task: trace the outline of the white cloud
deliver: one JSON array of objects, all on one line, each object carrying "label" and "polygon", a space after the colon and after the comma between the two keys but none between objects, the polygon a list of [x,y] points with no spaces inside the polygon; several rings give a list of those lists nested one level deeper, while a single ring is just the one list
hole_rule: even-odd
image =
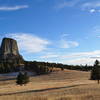
[{"label": "white cloud", "polygon": [[84,57],[88,58],[89,56],[89,58],[94,57],[98,57],[98,54],[100,57],[100,50],[94,50],[96,51],[84,52],[72,53],[71,54],[62,56],[62,58],[77,58]]},{"label": "white cloud", "polygon": [[70,48],[79,46],[79,43],[75,41],[68,41],[64,39],[63,38],[60,42],[60,48]]},{"label": "white cloud", "polygon": [[16,6],[0,6],[0,11],[13,11],[22,9],[30,7],[27,5],[18,5]]},{"label": "white cloud", "polygon": [[79,58],[77,59],[67,60],[62,63],[66,64],[70,64],[77,65],[82,65],[80,64],[85,65],[85,64],[92,65],[94,63],[95,59],[85,58]]},{"label": "white cloud", "polygon": [[63,63],[68,64],[80,65],[81,64],[85,65],[86,64],[92,65],[96,59],[100,60],[100,50],[94,50],[96,51],[84,52],[73,53],[71,54],[62,56],[63,60]]},{"label": "white cloud", "polygon": [[41,52],[47,49],[47,47],[50,43],[50,42],[37,36],[32,35],[28,33],[13,33],[15,34],[10,33],[12,34],[7,34],[7,37],[10,37],[16,39],[18,43],[19,47],[19,49],[23,52],[30,53],[34,53]]},{"label": "white cloud", "polygon": [[47,53],[46,55],[39,57],[48,61],[52,59],[56,59],[57,61],[62,63],[65,64],[80,65],[81,64],[85,65],[86,64],[92,65],[96,59],[100,60],[100,50],[94,50],[96,51],[84,52],[80,52],[67,54],[63,54],[59,53],[61,54],[53,53]]},{"label": "white cloud", "polygon": [[86,10],[90,12],[90,13],[99,12],[100,12],[100,1],[95,1],[93,2],[87,2],[82,4],[81,6],[83,10]]},{"label": "white cloud", "polygon": [[97,11],[94,9],[90,9],[90,11],[89,9],[90,13],[95,13]]}]

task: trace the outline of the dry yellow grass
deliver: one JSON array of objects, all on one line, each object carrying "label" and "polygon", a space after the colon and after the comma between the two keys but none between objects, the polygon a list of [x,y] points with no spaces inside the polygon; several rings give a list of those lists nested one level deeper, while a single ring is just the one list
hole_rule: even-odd
[{"label": "dry yellow grass", "polygon": [[90,72],[73,71],[69,70],[61,71],[57,70],[59,71],[54,72],[51,74],[39,76],[33,77],[31,78],[31,82],[25,86],[19,86],[15,84],[15,80],[0,81],[0,100],[100,100],[100,85],[98,85],[96,81],[93,81],[89,80],[90,74]]}]

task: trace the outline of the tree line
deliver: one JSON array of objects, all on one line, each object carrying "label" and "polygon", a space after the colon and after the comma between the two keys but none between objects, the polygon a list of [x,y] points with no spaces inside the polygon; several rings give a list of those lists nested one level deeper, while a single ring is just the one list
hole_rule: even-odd
[{"label": "tree line", "polygon": [[[54,68],[60,68],[61,70],[68,69],[73,70],[88,71],[92,70],[93,66],[85,65],[66,65],[68,64],[64,65],[66,64],[56,63],[43,62],[31,61],[25,61],[23,62],[24,66],[24,70],[32,71],[37,73],[38,74],[46,74],[52,72]],[[19,63],[11,62],[0,62],[0,73],[3,73],[16,72],[20,71],[20,67],[21,67]]]},{"label": "tree line", "polygon": [[[64,70],[64,69],[70,69],[71,70],[89,71],[92,70],[93,66],[87,65],[87,64],[86,65],[65,65],[65,64],[61,64],[61,63],[37,62],[37,61],[33,61],[33,62],[32,61],[31,62],[27,61],[25,62],[25,69],[27,69],[27,70],[32,70],[32,69],[34,70],[37,72],[39,71],[39,72],[44,69],[47,69],[45,71],[47,71],[47,72],[52,72],[54,68],[60,68],[61,70]],[[39,70],[40,70],[40,71]]]}]

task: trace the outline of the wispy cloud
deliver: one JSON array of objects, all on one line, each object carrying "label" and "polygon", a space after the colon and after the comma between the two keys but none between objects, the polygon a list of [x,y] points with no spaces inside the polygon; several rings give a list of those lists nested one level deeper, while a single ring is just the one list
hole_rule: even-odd
[{"label": "wispy cloud", "polygon": [[82,5],[82,6],[84,9],[87,8],[95,8],[100,7],[100,1],[96,2],[98,1],[93,1],[95,2],[87,2]]},{"label": "wispy cloud", "polygon": [[100,1],[93,1],[91,2],[86,2],[81,5],[82,9],[85,10],[89,11],[91,13],[100,12]]},{"label": "wispy cloud", "polygon": [[79,43],[75,41],[73,41],[61,40],[60,47],[63,48],[70,48],[79,46]]},{"label": "wispy cloud", "polygon": [[59,8],[59,9],[63,8],[67,6],[69,6],[69,7],[73,5],[69,2],[64,2],[62,3],[58,4],[60,5],[55,6],[55,8]]},{"label": "wispy cloud", "polygon": [[91,33],[93,33],[90,35],[96,38],[100,38],[100,26],[98,25],[95,26],[94,25],[90,32]]},{"label": "wispy cloud", "polygon": [[15,6],[0,6],[0,11],[13,11],[23,9],[30,7],[27,5],[17,5]]},{"label": "wispy cloud", "polygon": [[84,0],[83,1],[77,0],[72,0],[68,1],[66,0],[62,0],[60,3],[59,1],[55,7],[57,9],[61,9],[67,7],[77,7],[82,10],[85,11],[87,11],[91,13],[95,13],[100,12],[100,1],[97,0],[89,2]]},{"label": "wispy cloud", "polygon": [[37,36],[29,34],[30,33],[13,33],[15,34],[10,33],[12,34],[7,34],[7,37],[10,37],[16,39],[18,42],[19,48],[22,52],[27,53],[35,53],[44,51],[48,48],[46,47],[51,43],[49,41],[41,38]]},{"label": "wispy cloud", "polygon": [[47,53],[46,55],[39,57],[43,59],[44,59],[57,58],[59,57],[59,55],[52,53]]},{"label": "wispy cloud", "polygon": [[77,65],[82,65],[80,64],[84,65],[88,64],[89,65],[93,65],[93,64],[95,60],[96,59],[84,58],[77,58],[79,59],[66,60],[62,63],[66,64],[70,64]]},{"label": "wispy cloud", "polygon": [[93,29],[93,33],[96,34],[100,34],[100,26],[94,26]]},{"label": "wispy cloud", "polygon": [[61,36],[61,38],[69,37],[70,35],[71,34],[63,33]]},{"label": "wispy cloud", "polygon": [[94,50],[96,51],[85,52],[81,52],[73,53],[66,55],[62,56],[62,58],[78,58],[83,57],[90,58],[94,57],[92,58],[97,57],[98,57],[98,54],[100,57],[100,50]]},{"label": "wispy cloud", "polygon": [[[79,52],[67,54],[58,54],[57,56],[57,53],[56,56],[51,56],[54,55],[56,54],[53,53],[45,54],[47,55],[43,57],[45,58],[46,57],[47,58],[60,57],[63,59],[67,59],[78,58],[92,58],[90,59],[99,58],[100,56],[100,50],[94,50],[96,51],[84,52]],[[47,56],[48,55],[50,56]]]},{"label": "wispy cloud", "polygon": [[80,52],[72,53],[66,54],[68,53],[64,54],[59,53],[61,54],[53,53],[47,53],[47,54],[40,57],[41,58],[46,60],[57,59],[59,63],[60,62],[61,62],[65,64],[70,64],[77,65],[84,64],[82,65],[87,64],[92,65],[96,59],[100,60],[100,50],[94,50],[96,51],[84,52]]},{"label": "wispy cloud", "polygon": [[67,40],[67,39],[69,36],[69,34],[62,34],[61,37],[61,41],[60,39],[59,44],[60,48],[71,48],[79,46],[79,43],[78,42],[73,40],[74,41]]},{"label": "wispy cloud", "polygon": [[58,4],[54,7],[57,9],[61,9],[67,7],[72,7],[76,5],[79,1],[80,0],[71,0],[69,1],[61,1],[60,3],[56,3]]}]

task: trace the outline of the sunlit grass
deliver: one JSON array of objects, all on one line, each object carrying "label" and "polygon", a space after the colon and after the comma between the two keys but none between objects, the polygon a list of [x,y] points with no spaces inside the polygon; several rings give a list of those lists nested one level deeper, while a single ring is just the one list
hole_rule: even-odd
[{"label": "sunlit grass", "polygon": [[[52,74],[39,76],[33,77],[31,78],[31,82],[29,84],[21,86],[16,85],[15,80],[0,81],[0,96],[0,100],[100,100],[100,85],[98,85],[96,81],[93,81],[89,80],[90,74],[90,72],[86,72],[76,71],[64,70],[66,71],[61,71],[53,72]],[[4,95],[7,94],[9,95]],[[14,93],[16,94],[13,94]]]}]

